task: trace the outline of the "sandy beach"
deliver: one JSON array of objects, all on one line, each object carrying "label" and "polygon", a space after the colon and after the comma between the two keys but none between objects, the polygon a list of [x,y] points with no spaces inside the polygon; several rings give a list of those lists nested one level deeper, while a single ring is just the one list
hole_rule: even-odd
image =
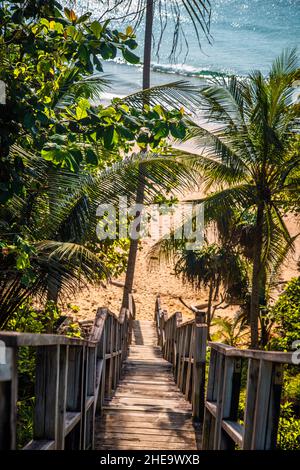
[{"label": "sandy beach", "polygon": [[[138,253],[134,285],[134,296],[136,304],[137,318],[143,320],[151,320],[154,315],[155,300],[157,295],[161,296],[163,307],[171,314],[177,311],[181,311],[185,320],[192,317],[193,313],[183,305],[179,299],[181,297],[189,305],[196,305],[205,304],[209,298],[206,290],[196,291],[191,285],[183,283],[181,279],[175,276],[173,264],[159,263],[155,261],[150,263],[148,253],[154,241],[148,238],[140,241],[140,249]],[[123,288],[110,284],[104,286],[84,288],[71,300],[71,304],[79,307],[79,311],[75,313],[64,305],[63,308],[65,312],[71,315],[78,321],[93,320],[98,307],[107,307],[115,313],[119,312],[122,299]],[[298,264],[300,257],[300,239],[298,238],[295,244],[295,251],[290,253],[289,257],[283,266],[278,284],[274,289],[272,295],[273,303],[284,288],[285,283],[294,277],[299,275]],[[294,216],[288,216],[285,221],[292,236],[296,235],[299,231],[299,223]],[[233,317],[239,306],[231,306],[223,310],[217,310],[216,315]],[[123,284],[126,275],[122,275],[117,281]],[[190,196],[195,197],[198,193],[194,193]]]}]

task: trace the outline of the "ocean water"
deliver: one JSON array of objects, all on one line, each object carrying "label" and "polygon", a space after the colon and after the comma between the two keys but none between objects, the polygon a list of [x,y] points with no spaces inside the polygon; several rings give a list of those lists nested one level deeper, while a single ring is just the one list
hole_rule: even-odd
[{"label": "ocean water", "polygon": [[[200,77],[216,73],[235,74],[243,76],[255,69],[259,69],[266,74],[274,58],[279,55],[284,48],[298,46],[300,55],[300,0],[211,0],[212,9],[211,26],[212,44],[207,42],[199,29],[202,45],[202,50],[200,50],[192,24],[186,12],[182,8],[181,15],[181,21],[188,43],[188,54],[183,42],[181,51],[171,62],[169,58],[173,34],[173,24],[171,20],[171,8],[173,0],[165,0],[166,10],[163,16],[163,21],[167,20],[167,24],[159,52],[154,47],[152,61],[153,70],[151,84],[165,83],[185,77],[197,84]],[[113,95],[123,96],[140,89],[142,80],[142,67],[123,64],[121,57],[112,62],[104,62],[104,70],[112,81],[111,89],[107,94],[107,99]],[[113,1],[95,0],[77,0],[75,8],[92,11],[96,19],[102,15],[105,4],[111,5]],[[154,39],[157,44],[160,32],[160,22],[158,12],[160,0],[155,0],[156,12],[154,20]],[[144,24],[137,28],[137,37],[139,44],[143,42]],[[132,22],[129,18],[123,23],[113,22],[120,28],[124,28]],[[137,48],[137,55],[142,56],[142,47]],[[118,15],[119,11],[112,11],[111,15]]]}]

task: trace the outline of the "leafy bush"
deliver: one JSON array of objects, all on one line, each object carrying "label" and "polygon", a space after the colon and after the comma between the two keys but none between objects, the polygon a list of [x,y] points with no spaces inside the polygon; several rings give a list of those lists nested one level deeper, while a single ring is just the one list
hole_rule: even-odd
[{"label": "leafy bush", "polygon": [[48,301],[45,306],[43,310],[38,310],[33,307],[31,302],[27,302],[22,305],[12,316],[8,323],[7,322],[6,330],[16,331],[20,332],[39,333],[46,333],[53,332],[54,326],[56,322],[59,318],[61,314],[60,310],[54,302]]},{"label": "leafy bush", "polygon": [[276,328],[278,335],[272,338],[269,344],[270,349],[277,349],[286,351],[291,350],[293,341],[300,340],[300,277],[296,278],[293,278],[287,285],[286,289],[280,296],[273,308],[273,315],[278,326]]},{"label": "leafy bush", "polygon": [[283,398],[287,400],[291,401],[294,403],[300,404],[300,374],[299,372],[295,374],[290,372],[285,374],[285,379],[283,391]]},{"label": "leafy bush", "polygon": [[295,417],[293,410],[292,403],[288,402],[282,404],[281,411],[281,416],[279,421],[278,438],[278,448],[281,450],[300,450],[300,420]]},{"label": "leafy bush", "polygon": [[227,316],[223,317],[218,317],[213,320],[213,325],[219,327],[217,331],[212,336],[213,341],[219,341],[223,343],[227,344],[231,346],[238,347],[245,342],[245,337],[249,336],[248,329],[243,316],[237,315],[233,318]]}]

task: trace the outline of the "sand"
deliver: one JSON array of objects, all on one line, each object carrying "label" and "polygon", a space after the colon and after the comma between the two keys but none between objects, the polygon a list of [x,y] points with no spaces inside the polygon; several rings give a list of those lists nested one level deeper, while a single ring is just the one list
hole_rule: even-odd
[{"label": "sand", "polygon": [[[174,275],[174,266],[170,264],[158,265],[150,268],[147,254],[154,242],[153,240],[145,239],[140,242],[140,249],[138,253],[134,285],[137,319],[146,320],[151,320],[154,316],[155,299],[159,293],[163,307],[170,315],[177,311],[182,312],[183,318],[188,320],[195,315],[180,302],[179,297],[183,298],[188,305],[200,305],[206,303],[208,299],[207,290],[195,291],[191,285],[183,284],[182,280]],[[93,320],[98,307],[107,307],[115,313],[119,313],[122,299],[123,289],[107,283],[106,287],[97,287],[91,286],[80,290],[70,302],[79,307],[79,311],[75,313],[64,306],[64,311],[78,321]],[[279,294],[283,291],[285,283],[294,277],[299,275],[300,245],[300,236],[295,243],[295,250],[282,267],[279,283],[275,286],[272,292],[272,302],[275,302]],[[294,236],[300,232],[300,220],[291,215],[285,218],[286,224],[291,235]],[[197,147],[194,142],[189,142],[175,146],[191,153],[203,153],[203,147]],[[215,315],[232,317],[238,310],[238,306],[231,306],[225,309],[218,309]],[[191,199],[204,197],[199,186],[189,193],[184,195],[180,199]],[[116,280],[123,283],[125,274]],[[211,123],[206,123],[206,127],[212,127]],[[208,236],[212,242],[213,236]]]},{"label": "sand", "polygon": [[[177,311],[181,311],[185,320],[193,316],[192,312],[183,306],[178,297],[182,297],[187,304],[199,305],[207,302],[208,297],[206,290],[195,291],[191,285],[183,284],[182,280],[176,277],[174,273],[174,267],[170,264],[152,265],[150,270],[149,261],[147,254],[153,242],[148,239],[141,242],[141,248],[138,253],[134,286],[135,291],[134,295],[136,306],[137,318],[143,320],[151,320],[154,316],[155,297],[159,294],[161,297],[163,307],[171,314]],[[73,318],[79,321],[93,320],[98,307],[107,307],[113,312],[118,313],[121,305],[123,289],[107,283],[106,287],[96,287],[92,286],[83,289],[71,300],[71,304],[78,306],[80,310],[76,313],[72,312],[68,309],[64,309],[67,313],[72,314]],[[300,256],[300,240],[297,240],[295,252],[291,254],[288,260],[283,267],[280,282],[273,290],[272,298],[274,302],[279,294],[284,288],[284,284],[293,277],[299,275],[297,263]],[[289,217],[286,221],[288,227],[292,235],[295,235],[299,229],[299,225],[294,217]],[[232,306],[223,310],[217,310],[216,315],[232,317],[238,309],[238,306]],[[124,283],[124,275],[117,280]]]}]

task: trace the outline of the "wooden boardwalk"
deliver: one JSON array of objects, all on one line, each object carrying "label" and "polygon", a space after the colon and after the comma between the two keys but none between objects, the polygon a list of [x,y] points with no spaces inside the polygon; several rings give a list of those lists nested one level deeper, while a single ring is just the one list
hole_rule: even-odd
[{"label": "wooden boardwalk", "polygon": [[[110,450],[232,450],[236,448],[248,450],[272,450],[278,448],[281,438],[278,429],[282,401],[281,396],[285,369],[289,366],[295,367],[294,353],[241,349],[214,342],[207,342],[207,329],[202,312],[195,311],[195,319],[183,323],[179,311],[169,317],[157,297],[155,307],[155,323],[135,320],[135,302],[130,293],[127,309],[121,309],[119,317],[104,307],[98,309],[90,337],[86,340],[59,335],[10,332],[0,332],[0,349],[5,347],[5,361],[0,364],[0,450],[17,449],[18,391],[18,349],[24,347],[34,347],[36,352],[35,397],[32,440],[22,448],[36,450],[83,450],[87,449]],[[245,384],[244,379],[246,370],[246,402],[242,424],[239,410],[240,394]],[[203,440],[193,427],[192,420],[203,425]],[[207,346],[210,346],[210,358],[207,366]],[[205,380],[208,368],[206,388]]]},{"label": "wooden boardwalk", "polygon": [[170,363],[163,359],[161,350],[157,345],[157,337],[153,321],[135,321],[133,328],[133,339],[128,358],[124,365],[122,378],[112,399],[106,403],[103,410],[104,416],[96,418],[95,443],[95,449],[150,450],[196,450],[200,439],[192,424],[192,411],[191,406],[180,392],[175,384]]}]

